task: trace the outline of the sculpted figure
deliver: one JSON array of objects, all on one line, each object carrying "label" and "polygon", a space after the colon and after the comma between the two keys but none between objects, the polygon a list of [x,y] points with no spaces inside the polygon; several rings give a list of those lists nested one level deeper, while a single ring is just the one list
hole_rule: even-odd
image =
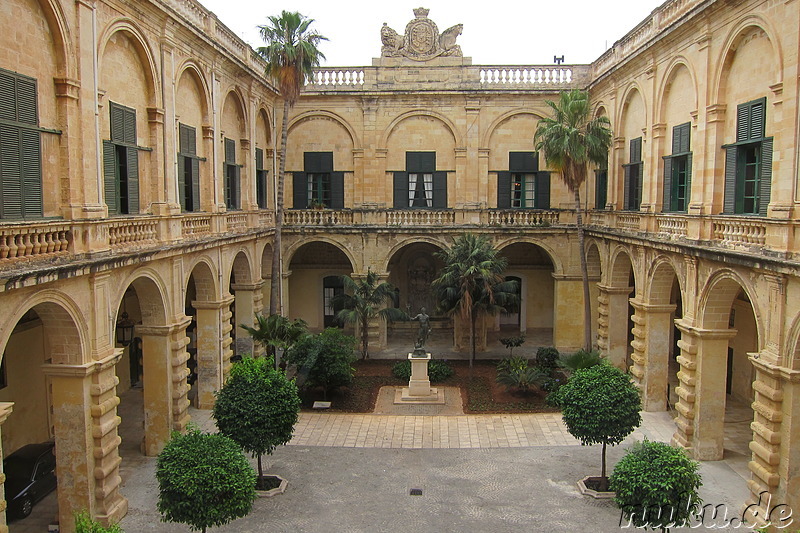
[{"label": "sculpted figure", "polygon": [[415,344],[415,350],[423,349],[429,336],[431,330],[430,321],[430,317],[426,313],[426,309],[422,307],[419,314],[410,319],[413,321],[419,321],[419,327],[417,337]]},{"label": "sculpted figure", "polygon": [[463,30],[463,24],[457,24],[444,31],[439,38],[439,43],[443,51],[442,56],[462,56],[462,52],[460,46],[456,44],[456,40]]},{"label": "sculpted figure", "polygon": [[381,37],[382,47],[381,52],[383,57],[393,57],[399,55],[399,52],[403,45],[403,38],[396,31],[391,28],[384,21],[381,31]]}]

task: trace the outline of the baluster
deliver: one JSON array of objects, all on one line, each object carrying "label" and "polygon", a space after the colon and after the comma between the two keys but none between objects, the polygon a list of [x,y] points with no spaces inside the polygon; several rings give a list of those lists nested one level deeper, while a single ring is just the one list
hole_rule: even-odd
[{"label": "baluster", "polygon": [[5,259],[10,256],[9,255],[10,248],[8,244],[7,245],[8,236],[3,234],[0,238],[0,260]]},{"label": "baluster", "polygon": [[55,243],[53,239],[53,232],[48,232],[46,235],[46,253],[52,253],[55,249]]}]

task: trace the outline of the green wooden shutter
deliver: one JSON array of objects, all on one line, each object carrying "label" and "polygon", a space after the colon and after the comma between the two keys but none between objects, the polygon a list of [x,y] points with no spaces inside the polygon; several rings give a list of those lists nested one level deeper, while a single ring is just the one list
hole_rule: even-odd
[{"label": "green wooden shutter", "polygon": [[409,172],[394,172],[393,177],[393,205],[394,209],[409,208]]},{"label": "green wooden shutter", "polygon": [[190,158],[191,170],[192,194],[192,211],[200,211],[200,174],[199,167],[200,159],[194,157]]},{"label": "green wooden shutter", "polygon": [[690,151],[691,139],[691,123],[687,122],[680,126],[680,133],[679,148],[681,153],[685,153]]},{"label": "green wooden shutter", "polygon": [[126,148],[127,175],[128,201],[128,214],[134,214],[139,213],[140,209],[139,198],[139,183],[138,160],[138,151],[134,148]]},{"label": "green wooden shutter", "polygon": [[761,144],[761,169],[759,184],[759,203],[758,210],[760,215],[766,216],[768,212],[768,207],[771,197],[771,182],[772,168],[773,138],[765,138]]},{"label": "green wooden shutter", "polygon": [[750,127],[750,108],[749,103],[737,105],[737,119],[736,142],[742,142],[749,139]]},{"label": "green wooden shutter", "polygon": [[125,143],[135,145],[137,144],[136,125],[136,115],[135,110],[127,108],[123,108],[123,139]]},{"label": "green wooden shutter", "polygon": [[748,139],[753,140],[763,138],[765,133],[765,122],[766,100],[767,99],[763,98],[752,102],[749,105]]},{"label": "green wooden shutter", "polygon": [[631,203],[630,205],[631,171],[632,167],[629,165],[624,165],[624,179],[623,202],[623,210],[627,210],[630,209]]},{"label": "green wooden shutter", "polygon": [[235,141],[231,139],[225,138],[224,141],[224,152],[225,162],[231,164],[235,164],[236,160],[236,148]]},{"label": "green wooden shutter", "polygon": [[436,209],[445,209],[448,207],[447,202],[447,173],[442,171],[433,172],[433,196],[432,207]]},{"label": "green wooden shutter", "polygon": [[538,209],[550,209],[550,191],[551,173],[548,171],[541,171],[536,173],[536,180],[535,191],[536,189],[535,206]]},{"label": "green wooden shutter", "polygon": [[0,125],[0,174],[2,178],[0,182],[0,196],[2,211],[2,219],[13,219],[22,218],[23,214],[22,197],[22,171],[20,157],[20,128],[12,126]]},{"label": "green wooden shutter", "polygon": [[263,149],[257,147],[255,150],[256,186],[256,194],[257,204],[259,208],[264,209],[266,208],[267,189],[266,176],[266,172],[263,168]]},{"label": "green wooden shutter", "polygon": [[196,155],[196,132],[195,128],[180,124],[179,127],[179,151],[184,154],[189,155]]},{"label": "green wooden shutter", "polygon": [[304,171],[307,173],[329,173],[333,171],[333,152],[304,152]]},{"label": "green wooden shutter", "polygon": [[111,141],[115,143],[124,143],[125,141],[124,125],[125,127],[124,112],[122,107],[112,102],[109,107],[110,111],[110,133]]},{"label": "green wooden shutter", "polygon": [[115,146],[111,141],[103,140],[103,160],[104,182],[104,192],[106,205],[108,206],[109,214],[119,214],[119,196],[117,188],[118,184]]},{"label": "green wooden shutter", "polygon": [[726,153],[724,183],[724,193],[723,214],[734,214],[736,202],[736,187],[738,150],[737,146],[729,146],[724,149]]},{"label": "green wooden shutter", "polygon": [[692,169],[692,154],[691,152],[687,155],[686,174],[686,184],[685,201],[684,210],[688,211],[691,197]]},{"label": "green wooden shutter", "polygon": [[410,173],[428,173],[436,171],[436,152],[406,152],[406,171]]},{"label": "green wooden shutter", "polygon": [[607,202],[607,169],[595,170],[595,209],[604,209]]},{"label": "green wooden shutter", "polygon": [[344,172],[331,172],[331,208],[336,209],[344,209]]},{"label": "green wooden shutter", "polygon": [[186,205],[186,164],[185,166],[186,157],[179,153],[177,157],[177,181],[179,188],[179,194],[180,204],[183,211],[189,211],[191,207]]},{"label": "green wooden shutter", "polygon": [[11,121],[16,121],[17,116],[16,107],[16,77],[9,72],[4,71],[0,68],[0,119]]},{"label": "green wooden shutter", "polygon": [[[663,201],[662,212],[670,212],[672,209],[671,203],[672,195],[672,183],[673,161],[673,157],[668,156],[664,158],[663,190]],[[675,148],[675,136],[673,136],[673,151]]]},{"label": "green wooden shutter", "polygon": [[241,209],[241,168],[237,165],[233,165],[233,173],[232,192],[233,190],[232,201],[233,209]]},{"label": "green wooden shutter", "polygon": [[528,173],[534,173],[538,171],[538,152],[509,152],[509,171],[513,172]]},{"label": "green wooden shutter", "polygon": [[307,173],[303,172],[293,172],[293,209],[307,209],[309,200],[308,197],[308,182]]},{"label": "green wooden shutter", "polygon": [[507,209],[511,208],[511,184],[512,180],[510,171],[502,171],[498,172],[497,191],[497,207],[500,209]]},{"label": "green wooden shutter", "polygon": [[637,172],[638,174],[636,184],[637,182],[637,188],[636,192],[637,198],[637,205],[636,210],[640,209],[642,199],[643,189],[643,166],[644,166],[643,162],[636,165]]},{"label": "green wooden shutter", "polygon": [[36,81],[33,79],[22,77],[16,77],[17,120],[21,123],[38,126],[37,93]]}]

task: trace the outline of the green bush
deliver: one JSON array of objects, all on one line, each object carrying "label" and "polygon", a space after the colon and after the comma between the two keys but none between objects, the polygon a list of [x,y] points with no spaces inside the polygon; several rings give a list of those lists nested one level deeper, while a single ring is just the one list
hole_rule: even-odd
[{"label": "green bush", "polygon": [[558,399],[562,409],[562,418],[570,434],[580,440],[583,445],[602,444],[601,490],[605,490],[606,480],[606,446],[619,444],[637,427],[641,424],[641,404],[639,392],[626,374],[609,364],[599,364],[586,369],[579,370],[558,390]]},{"label": "green bush", "polygon": [[497,363],[497,373],[504,372],[515,370],[518,371],[528,368],[529,362],[527,358],[520,356],[516,356],[514,357],[504,358]]},{"label": "green bush", "polygon": [[201,433],[197,428],[191,427],[186,434],[175,433],[157,458],[156,475],[159,486],[159,497],[157,508],[162,515],[162,521],[188,524],[191,530],[206,531],[209,527],[220,526],[248,514],[256,497],[255,489],[256,474],[238,445],[225,435]]},{"label": "green bush", "polygon": [[355,370],[351,365],[356,358],[354,351],[357,342],[354,337],[346,335],[336,328],[327,328],[320,334],[306,336],[295,343],[286,355],[286,361],[290,364],[296,365],[298,370],[297,384],[303,388],[322,386],[325,396],[330,389],[351,384]]},{"label": "green bush", "polygon": [[658,442],[652,442],[645,439],[642,443],[636,443],[616,465],[610,478],[610,489],[616,493],[614,500],[622,511],[625,518],[638,528],[646,527],[655,530],[667,531],[671,527],[679,527],[687,525],[691,518],[698,513],[702,502],[698,492],[702,482],[698,469],[699,463],[689,459],[683,450]]},{"label": "green bush", "polygon": [[124,533],[121,527],[117,524],[112,524],[106,527],[92,519],[91,515],[85,510],[75,514],[75,533]]},{"label": "green bush", "polygon": [[509,356],[513,356],[513,349],[522,345],[525,341],[525,335],[516,336],[504,338],[500,338],[499,342],[504,345],[505,348],[509,349]]},{"label": "green bush", "polygon": [[276,446],[287,444],[291,440],[294,426],[298,419],[300,400],[295,382],[287,379],[283,373],[274,369],[272,358],[258,358],[246,357],[233,365],[229,379],[217,394],[212,414],[220,433],[229,437],[241,446],[243,450],[257,457],[259,481],[263,479],[262,454],[272,454]]},{"label": "green bush", "polygon": [[[445,380],[452,376],[454,371],[448,361],[432,359],[429,363],[428,368],[428,374],[430,382],[440,382]],[[411,363],[408,359],[397,363],[393,366],[392,371],[394,376],[404,381],[410,380],[411,374]]]},{"label": "green bush", "polygon": [[558,368],[559,352],[555,347],[541,347],[537,349],[536,358],[536,362],[537,366],[547,369],[553,369]]},{"label": "green bush", "polygon": [[559,362],[560,366],[572,372],[583,369],[588,368],[601,364],[604,360],[598,351],[587,351],[582,349],[572,354],[560,357]]},{"label": "green bush", "polygon": [[521,357],[511,357],[502,360],[498,363],[496,381],[508,388],[517,388],[524,391],[528,391],[534,387],[539,386],[549,375],[549,371],[545,370],[538,366],[530,368],[528,359]]}]

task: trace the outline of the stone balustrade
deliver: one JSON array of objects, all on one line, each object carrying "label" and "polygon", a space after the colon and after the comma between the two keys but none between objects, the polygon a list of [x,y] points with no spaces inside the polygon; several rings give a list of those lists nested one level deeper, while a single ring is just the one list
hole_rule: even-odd
[{"label": "stone balustrade", "polygon": [[[188,213],[175,216],[129,216],[94,220],[22,222],[0,224],[0,268],[12,266],[22,259],[32,260],[99,252],[122,253],[133,250],[142,250],[184,240],[212,240],[223,236],[258,231],[268,234],[274,225],[274,213],[271,209],[222,213]],[[695,216],[675,214],[596,210],[587,212],[585,218],[587,226],[594,231],[608,230],[647,236],[653,239],[678,241],[757,254],[780,254],[789,259],[800,246],[800,224],[794,221],[771,219],[753,216]],[[342,227],[399,228],[524,228],[534,231],[546,231],[553,226],[563,228],[575,225],[575,216],[571,210],[485,209],[410,209],[358,208],[359,209],[285,210],[284,225],[286,231],[317,227],[332,231]]]}]

